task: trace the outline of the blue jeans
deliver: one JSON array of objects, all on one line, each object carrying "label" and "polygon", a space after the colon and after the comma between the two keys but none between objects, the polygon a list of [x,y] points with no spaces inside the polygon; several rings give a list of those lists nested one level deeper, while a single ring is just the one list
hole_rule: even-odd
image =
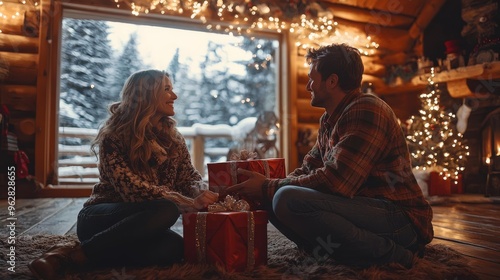
[{"label": "blue jeans", "polygon": [[268,209],[271,223],[287,237],[318,260],[333,257],[336,261],[350,265],[365,267],[375,264],[383,264],[393,262],[397,262],[409,267],[411,263],[415,249],[418,244],[418,238],[413,226],[404,212],[391,202],[386,200],[363,197],[349,198],[327,194],[310,189],[296,186],[284,186],[277,191],[272,202],[272,209]]},{"label": "blue jeans", "polygon": [[168,200],[155,200],[135,203],[105,203],[87,206],[79,212],[77,224],[77,234],[83,250],[90,261],[97,265],[135,265],[139,266],[154,265],[166,265],[182,261],[183,254],[183,240],[181,236],[169,229],[177,220],[180,214],[176,204]]}]

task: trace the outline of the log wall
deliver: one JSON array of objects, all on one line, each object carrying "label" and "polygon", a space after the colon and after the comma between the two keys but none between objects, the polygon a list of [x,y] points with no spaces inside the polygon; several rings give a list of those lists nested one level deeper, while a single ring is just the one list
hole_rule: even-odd
[{"label": "log wall", "polygon": [[[28,156],[30,161],[29,166],[30,174],[34,174],[35,150],[35,121],[36,111],[39,40],[37,36],[36,24],[34,29],[25,27],[29,25],[33,27],[32,23],[38,24],[39,8],[31,2],[22,4],[14,0],[3,0],[0,11],[5,16],[0,19],[0,68],[8,74],[0,76],[0,104],[6,104],[11,113],[10,121],[11,131],[17,135],[19,149],[24,151]],[[12,154],[2,151],[2,165],[12,165]],[[5,168],[2,168],[2,179],[5,180]]]}]

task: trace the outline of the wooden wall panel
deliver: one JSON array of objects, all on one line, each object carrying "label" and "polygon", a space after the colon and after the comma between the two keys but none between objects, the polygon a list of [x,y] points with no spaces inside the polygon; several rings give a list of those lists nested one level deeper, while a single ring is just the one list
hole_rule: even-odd
[{"label": "wooden wall panel", "polygon": [[0,51],[5,52],[5,51],[9,52],[20,53],[38,53],[38,39],[36,38],[24,37],[26,36],[11,34],[4,34],[0,33]]},{"label": "wooden wall panel", "polygon": [[11,109],[22,111],[35,111],[36,107],[36,86],[16,85],[0,85],[0,103],[5,104]]},{"label": "wooden wall panel", "polygon": [[[35,33],[26,34],[24,26],[24,18],[25,14],[35,15],[36,7],[31,0],[24,4],[16,0],[4,0],[2,5],[0,5],[0,11],[5,17],[0,19],[0,60],[2,64],[7,66],[7,76],[0,81],[0,103],[7,105],[11,113],[10,124],[11,122],[11,131],[17,136],[18,142],[18,147],[28,155],[30,163],[28,164],[30,175],[34,175],[35,165],[35,123],[37,92],[36,85],[38,78],[38,38],[27,37]],[[15,184],[22,185],[27,180],[19,180]],[[7,161],[13,160],[8,154]],[[19,198],[23,198],[21,194]]]},{"label": "wooden wall panel", "polygon": [[298,99],[296,103],[297,104],[297,108],[298,120],[300,124],[311,124],[311,123],[315,124],[319,122],[319,119],[324,112],[325,110],[321,108],[314,107],[310,105],[310,99]]},{"label": "wooden wall panel", "polygon": [[8,66],[8,77],[4,80],[4,84],[19,85],[35,85],[37,80],[38,70],[38,55],[36,54],[25,53],[9,52],[0,52],[0,59],[4,61]]}]

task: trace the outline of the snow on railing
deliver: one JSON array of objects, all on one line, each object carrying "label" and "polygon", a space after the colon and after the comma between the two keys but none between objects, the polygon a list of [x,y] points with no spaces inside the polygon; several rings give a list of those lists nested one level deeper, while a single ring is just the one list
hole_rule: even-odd
[{"label": "snow on railing", "polygon": [[[206,162],[210,160],[210,157],[225,157],[228,153],[230,147],[205,147],[205,140],[210,139],[229,139],[235,141],[241,141],[254,127],[257,119],[252,117],[241,120],[238,124],[231,126],[221,124],[217,125],[195,124],[190,127],[176,127],[179,131],[190,144],[191,148],[191,158],[194,166],[205,178],[205,172]],[[58,150],[59,159],[58,162],[58,176],[60,184],[85,184],[98,182],[97,160],[90,150],[90,145],[76,145],[58,144]],[[78,139],[88,141],[94,139],[97,134],[97,129],[78,128],[70,127],[59,127],[59,139]]]}]

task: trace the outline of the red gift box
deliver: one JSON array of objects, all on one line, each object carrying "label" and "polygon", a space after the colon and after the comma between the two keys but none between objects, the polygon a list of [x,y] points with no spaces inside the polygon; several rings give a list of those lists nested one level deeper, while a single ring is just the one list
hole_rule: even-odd
[{"label": "red gift box", "polygon": [[444,179],[442,174],[441,176],[438,172],[432,171],[434,172],[430,172],[428,190],[429,196],[447,196],[451,195],[451,180],[450,178]]},{"label": "red gift box", "polygon": [[260,265],[267,265],[267,212],[263,211],[246,211],[244,212],[203,212],[183,214],[184,254],[185,260],[190,263],[206,263],[218,265],[226,269],[226,271],[249,271]]},{"label": "red gift box", "polygon": [[208,183],[210,188],[215,189],[218,187],[225,187],[240,183],[248,179],[248,177],[243,175],[237,174],[237,169],[240,168],[260,173],[264,175],[268,178],[285,178],[285,162],[283,158],[272,158],[268,159],[248,160],[231,161],[219,163],[207,163],[208,175]]}]

